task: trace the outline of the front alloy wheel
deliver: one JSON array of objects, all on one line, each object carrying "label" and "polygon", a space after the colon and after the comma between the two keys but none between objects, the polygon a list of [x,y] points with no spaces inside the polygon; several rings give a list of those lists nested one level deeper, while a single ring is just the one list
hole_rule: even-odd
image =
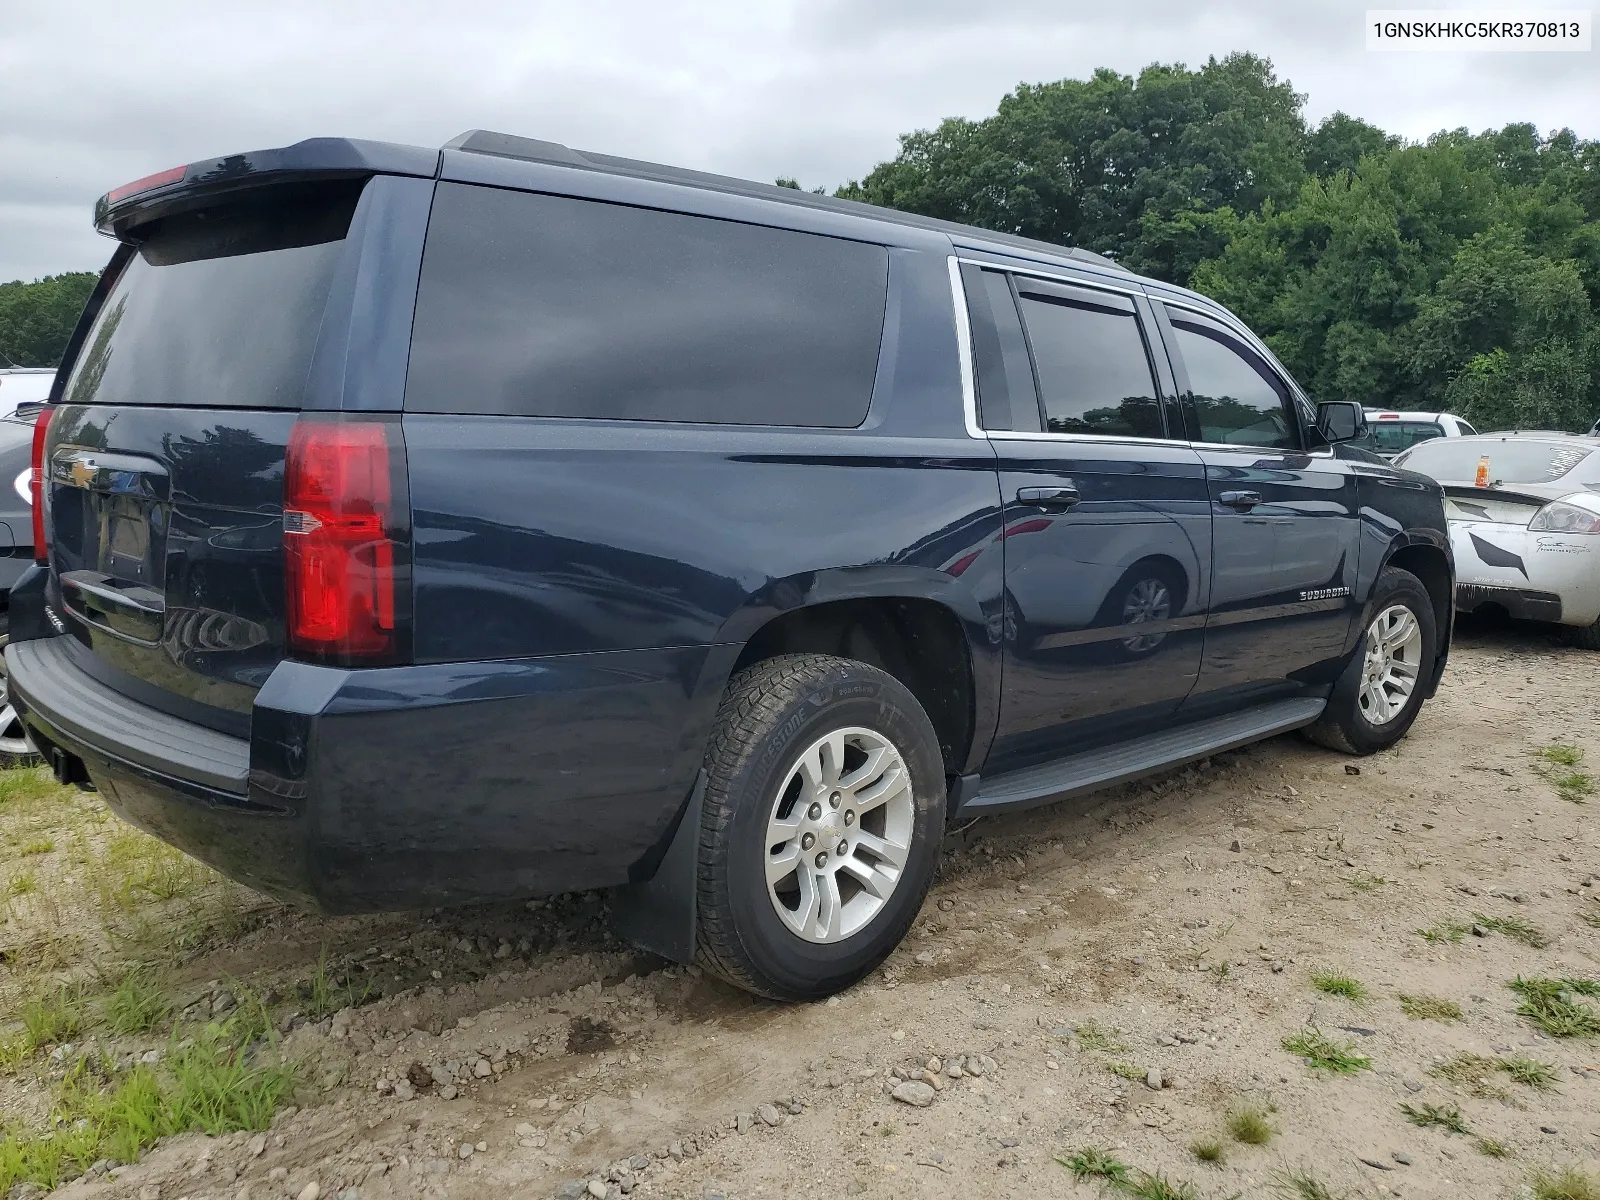
[{"label": "front alloy wheel", "polygon": [[832,731],[812,744],[794,761],[774,802],[768,827],[765,869],[769,896],[776,914],[794,934],[810,942],[830,943],[854,936],[879,914],[899,883],[909,852],[915,821],[911,775],[900,752],[887,738],[867,728],[854,727]]},{"label": "front alloy wheel", "polygon": [[1407,605],[1395,604],[1386,608],[1373,620],[1366,633],[1359,703],[1363,714],[1373,726],[1384,726],[1404,710],[1417,684],[1422,668],[1423,635],[1419,622]]}]

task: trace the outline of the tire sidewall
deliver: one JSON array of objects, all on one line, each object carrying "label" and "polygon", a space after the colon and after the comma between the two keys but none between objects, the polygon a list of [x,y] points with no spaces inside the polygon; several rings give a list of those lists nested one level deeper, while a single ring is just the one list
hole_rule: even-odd
[{"label": "tire sidewall", "polygon": [[[1330,707],[1337,707],[1340,724],[1353,749],[1362,754],[1369,754],[1390,747],[1404,737],[1420,711],[1438,652],[1437,622],[1429,593],[1416,577],[1397,568],[1387,568],[1380,576],[1371,602],[1363,616],[1356,647],[1352,660],[1336,686]],[[1418,622],[1422,637],[1422,652],[1418,680],[1406,704],[1398,715],[1382,725],[1374,725],[1363,713],[1359,702],[1368,630],[1380,614],[1397,603],[1404,603]]]},{"label": "tire sidewall", "polygon": [[[847,666],[806,689],[775,725],[758,738],[729,783],[729,793],[740,798],[726,832],[726,864],[728,896],[739,941],[752,966],[788,996],[828,995],[866,975],[900,943],[919,911],[937,863],[945,806],[944,769],[932,725],[908,691],[887,675],[872,669],[854,670]],[[865,928],[838,944],[810,943],[791,932],[774,911],[765,880],[763,848],[773,803],[799,753],[834,729],[865,727],[893,742],[911,774],[914,812],[913,841],[902,876],[886,905]]]}]

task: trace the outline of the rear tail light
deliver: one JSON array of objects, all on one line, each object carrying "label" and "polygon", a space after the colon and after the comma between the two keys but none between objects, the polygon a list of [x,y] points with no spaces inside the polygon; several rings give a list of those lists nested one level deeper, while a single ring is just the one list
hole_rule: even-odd
[{"label": "rear tail light", "polygon": [[40,410],[35,420],[33,430],[29,496],[32,512],[32,530],[35,561],[44,565],[49,560],[49,546],[47,541],[45,515],[45,453],[50,421],[55,410],[49,405]]},{"label": "rear tail light", "polygon": [[342,665],[386,665],[408,660],[410,600],[409,506],[404,445],[398,420],[329,416],[301,416],[291,431],[285,469],[284,539],[289,650],[300,656]]},{"label": "rear tail light", "polygon": [[105,203],[112,204],[136,194],[181,181],[185,177],[187,166],[179,166],[143,177],[115,188],[105,196]]}]

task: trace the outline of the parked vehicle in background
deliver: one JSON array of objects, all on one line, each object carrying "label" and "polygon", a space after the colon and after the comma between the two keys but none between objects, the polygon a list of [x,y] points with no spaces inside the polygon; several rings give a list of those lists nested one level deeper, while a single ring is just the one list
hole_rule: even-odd
[{"label": "parked vehicle in background", "polygon": [[1395,465],[1427,476],[1443,485],[1457,572],[1457,608],[1470,612],[1486,606],[1497,606],[1514,618],[1547,621],[1569,626],[1573,641],[1586,648],[1600,651],[1600,447],[1590,438],[1571,434],[1511,433],[1429,442],[1415,447],[1395,460]]},{"label": "parked vehicle in background", "polygon": [[1364,410],[1368,424],[1368,435],[1352,443],[1389,460],[1420,442],[1441,437],[1469,436],[1477,432],[1467,421],[1453,414],[1369,409]]},{"label": "parked vehicle in background", "polygon": [[[13,410],[0,418],[0,647],[8,638],[10,593],[13,584],[34,563],[31,470],[35,417],[27,414],[49,395],[47,386],[43,395],[23,403],[23,415]],[[11,703],[4,668],[0,664],[0,767],[28,765],[38,761],[19,716]],[[16,380],[14,375],[8,380],[0,380],[0,388]],[[45,379],[53,380],[54,372],[48,372]]]},{"label": "parked vehicle in background", "polygon": [[1588,436],[1595,437],[1600,437],[1600,418],[1597,418],[1593,425],[1591,427],[1588,432]]},{"label": "parked vehicle in background", "polygon": [[332,911],[408,908],[612,886],[625,935],[755,992],[791,1000],[828,995],[865,976],[893,950],[919,912],[948,822],[1026,807],[1136,777],[1292,729],[1345,753],[1370,754],[1404,737],[1447,662],[1454,582],[1441,492],[1344,446],[1365,427],[1358,404],[1313,405],[1258,339],[1222,306],[1087,253],[826,197],[474,131],[437,150],[327,139],[178,168],[114,191],[97,206],[97,227],[121,241],[67,350],[66,381],[34,460],[45,485],[43,565],[18,586],[8,664],[25,719],[61,780],[93,783],[118,813],[258,889]]},{"label": "parked vehicle in background", "polygon": [[54,368],[0,368],[0,418],[14,414],[21,405],[46,402],[56,373]]}]

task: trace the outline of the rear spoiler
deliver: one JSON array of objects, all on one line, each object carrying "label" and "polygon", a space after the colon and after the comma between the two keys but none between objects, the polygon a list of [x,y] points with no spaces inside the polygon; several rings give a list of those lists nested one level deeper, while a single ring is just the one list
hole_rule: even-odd
[{"label": "rear spoiler", "polygon": [[1445,483],[1440,485],[1446,495],[1469,499],[1491,499],[1522,503],[1538,506],[1543,506],[1552,502],[1549,498],[1514,491],[1501,487],[1479,487],[1470,484],[1452,483]]},{"label": "rear spoiler", "polygon": [[438,174],[442,152],[398,144],[338,138],[311,138],[286,147],[254,151],[190,164],[154,174],[112,190],[95,202],[94,225],[100,233],[122,239],[135,227],[168,214],[214,202],[221,195],[270,183],[361,177],[378,174],[403,175],[431,178]]}]

